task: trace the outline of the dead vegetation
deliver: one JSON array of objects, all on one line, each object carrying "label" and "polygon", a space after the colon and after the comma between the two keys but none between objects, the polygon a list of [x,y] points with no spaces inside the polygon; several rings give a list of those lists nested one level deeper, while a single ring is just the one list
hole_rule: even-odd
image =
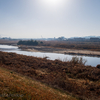
[{"label": "dead vegetation", "polygon": [[46,46],[57,48],[70,49],[83,50],[87,50],[96,51],[100,51],[100,41],[43,41],[43,44],[41,45]]},{"label": "dead vegetation", "polygon": [[7,45],[17,45],[17,44],[19,40],[15,40],[11,39],[13,40],[0,39],[0,44]]},{"label": "dead vegetation", "polygon": [[3,69],[5,68],[0,68],[0,100],[77,100],[77,99],[71,96],[56,90],[50,87],[46,86],[46,85],[39,82],[31,79],[32,78],[26,77],[25,77],[14,72],[9,70]]},{"label": "dead vegetation", "polygon": [[81,59],[73,58],[71,61],[63,62],[59,60],[52,61],[45,58],[39,58],[27,56],[15,54],[16,53],[8,53],[0,52],[0,65],[1,67],[9,69],[13,71],[21,74],[32,78],[44,83],[48,84],[48,85],[53,87],[57,89],[63,90],[63,91],[73,95],[74,96],[78,97],[81,100],[99,100],[100,98],[100,69],[95,67],[87,66],[85,66],[83,60]]},{"label": "dead vegetation", "polygon": [[73,55],[79,55],[84,56],[82,55],[87,56],[100,57],[100,42],[86,41],[81,42],[79,41],[43,41],[43,43],[41,44],[36,45],[38,46],[26,45],[20,45],[18,46],[19,48],[20,49],[33,52],[50,52],[59,53]]}]

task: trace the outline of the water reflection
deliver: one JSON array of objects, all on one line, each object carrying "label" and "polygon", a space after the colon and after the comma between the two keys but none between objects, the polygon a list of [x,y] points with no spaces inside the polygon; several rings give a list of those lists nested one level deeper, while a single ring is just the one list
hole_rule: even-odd
[{"label": "water reflection", "polygon": [[[43,57],[41,58],[48,56],[46,57],[50,57],[48,59],[52,60],[59,59],[63,61],[65,61],[72,60],[70,59],[74,56],[72,55],[67,55],[55,53],[50,53],[36,52],[23,51],[17,48],[19,47],[16,46],[2,45],[0,45],[0,51],[11,52],[18,53],[16,54],[21,54],[29,56],[39,57]],[[86,65],[90,65],[95,67],[97,64],[100,64],[100,57],[94,57],[82,56],[78,56],[76,57],[81,57],[86,60],[87,60]]]}]

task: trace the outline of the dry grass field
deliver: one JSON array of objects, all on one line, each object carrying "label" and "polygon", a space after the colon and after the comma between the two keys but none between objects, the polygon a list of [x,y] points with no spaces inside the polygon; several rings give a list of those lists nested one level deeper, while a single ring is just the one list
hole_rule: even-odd
[{"label": "dry grass field", "polygon": [[[98,41],[43,41],[42,44],[37,44],[39,45],[35,46],[31,44],[32,45],[26,44],[26,45],[22,43],[21,45],[18,45],[20,49],[29,51],[38,52],[48,52],[61,53],[66,54],[77,55],[92,56],[100,57],[100,42]],[[27,44],[27,41],[26,42]]]},{"label": "dry grass field", "polygon": [[0,44],[7,45],[17,45],[17,44],[19,40],[10,40],[0,39]]},{"label": "dry grass field", "polygon": [[24,76],[14,72],[0,67],[0,100],[77,100],[76,98],[61,92],[46,85],[42,83],[35,80],[30,79],[32,78],[26,77]]},{"label": "dry grass field", "polygon": [[[68,94],[78,98],[80,100],[100,100],[100,69],[95,67],[87,66],[85,66],[83,61],[82,59],[74,58],[71,61],[63,62],[59,60],[51,61],[53,60],[48,60],[45,58],[40,58],[32,57],[28,56],[20,55],[13,53],[0,52],[0,66],[1,68],[5,68],[11,70],[10,74],[13,75],[12,73],[15,72],[20,74],[24,76],[30,77],[31,79],[36,80],[45,84],[53,88],[55,88]],[[11,90],[14,90],[14,93],[19,93],[29,95],[27,94],[31,92],[28,92],[31,91],[32,91],[30,85],[27,87],[22,87],[27,85],[22,85],[22,84],[26,84],[23,82],[19,83],[20,89],[19,87],[17,88],[15,83],[12,85],[9,86],[14,86],[15,89],[12,88]],[[51,93],[45,92],[43,92],[45,96],[43,96],[43,99],[43,100],[47,100],[44,98],[45,97]],[[1,86],[3,86],[5,81],[2,81],[3,78],[1,76]],[[9,79],[9,75],[7,75],[6,81],[8,78],[8,81],[12,83],[12,80]],[[42,93],[40,91],[39,95],[40,94]],[[42,98],[41,95],[40,95],[40,98]],[[30,88],[30,89],[28,91],[28,88]],[[18,80],[17,78],[16,82]],[[31,93],[34,94],[34,92]],[[26,95],[25,99],[27,97]],[[21,89],[22,91],[19,90]],[[15,76],[14,78],[16,78]],[[8,83],[7,85],[9,85]],[[5,88],[4,90],[6,90]],[[56,95],[55,97],[57,97]],[[50,99],[52,100],[52,98]],[[32,100],[31,98],[30,100]],[[38,100],[37,98],[36,100]],[[73,100],[72,98],[71,100]],[[21,82],[21,79],[20,80]],[[21,83],[21,86],[20,85]],[[19,91],[16,91],[17,90]]]},{"label": "dry grass field", "polygon": [[97,41],[43,41],[43,45],[46,46],[58,48],[69,49],[83,50],[87,50],[96,51],[100,51],[100,40],[99,42]]}]

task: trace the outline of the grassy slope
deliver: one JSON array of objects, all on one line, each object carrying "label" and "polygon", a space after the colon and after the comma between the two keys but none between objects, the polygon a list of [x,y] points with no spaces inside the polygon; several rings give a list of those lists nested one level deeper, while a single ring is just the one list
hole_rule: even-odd
[{"label": "grassy slope", "polygon": [[23,76],[11,71],[0,67],[0,100],[77,100],[73,97],[71,97],[71,96],[64,93],[62,93],[59,91],[47,86],[46,85],[31,79],[31,78]]},{"label": "grassy slope", "polygon": [[[48,85],[58,89],[63,90],[63,91],[71,94],[75,96],[76,97],[80,98],[82,100],[100,100],[100,69],[93,67],[89,66],[85,66],[81,64],[79,64],[74,60],[66,62],[64,62],[57,60],[54,61],[48,60],[44,58],[39,58],[27,56],[15,54],[16,53],[8,53],[0,52],[0,67],[8,69],[18,73],[22,75],[27,76],[33,79],[35,79]],[[48,93],[46,92],[46,98]],[[43,92],[44,94],[45,92],[45,91]],[[43,97],[45,97],[44,95]],[[54,98],[52,99],[54,100]],[[73,100],[72,98],[71,100]]]}]

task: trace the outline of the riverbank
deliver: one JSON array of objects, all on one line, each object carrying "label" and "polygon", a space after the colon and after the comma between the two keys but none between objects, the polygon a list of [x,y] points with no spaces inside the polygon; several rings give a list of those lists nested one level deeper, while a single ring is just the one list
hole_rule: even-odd
[{"label": "riverbank", "polygon": [[15,73],[14,71],[6,69],[7,68],[2,68],[0,64],[0,100],[79,100],[74,97],[72,97],[72,96],[65,93],[62,93],[61,91],[54,89],[53,88],[42,83],[38,81],[34,80],[29,77],[27,77],[18,73]]},{"label": "riverbank", "polygon": [[86,56],[99,57],[100,57],[100,52],[98,51],[82,50],[70,49],[55,48],[46,46],[45,46],[19,46],[19,48],[26,51],[37,52],[46,52],[57,53],[64,54],[75,55]]},{"label": "riverbank", "polygon": [[5,68],[11,70],[12,70],[11,73],[12,75],[14,71],[15,72],[25,76],[27,76],[35,80],[37,80],[50,86],[53,88],[59,89],[59,90],[64,92],[62,93],[67,93],[81,99],[78,100],[99,100],[100,98],[100,69],[95,67],[87,66],[85,66],[82,62],[82,60],[78,61],[77,62],[77,58],[70,60],[72,61],[63,62],[59,60],[53,60],[55,61],[49,60],[48,60],[45,58],[40,58],[29,56],[21,55],[14,53],[12,53],[0,52],[0,67]]}]

